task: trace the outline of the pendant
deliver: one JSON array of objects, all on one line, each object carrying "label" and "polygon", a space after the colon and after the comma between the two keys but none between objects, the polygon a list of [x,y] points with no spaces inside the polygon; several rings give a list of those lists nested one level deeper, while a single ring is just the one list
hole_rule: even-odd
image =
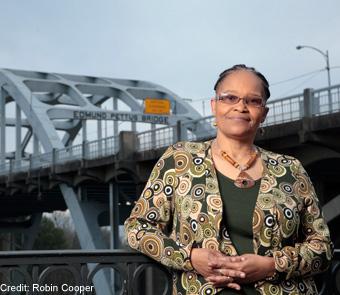
[{"label": "pendant", "polygon": [[240,188],[249,188],[254,186],[255,182],[246,172],[242,171],[241,171],[239,175],[237,177],[234,182],[234,185]]}]

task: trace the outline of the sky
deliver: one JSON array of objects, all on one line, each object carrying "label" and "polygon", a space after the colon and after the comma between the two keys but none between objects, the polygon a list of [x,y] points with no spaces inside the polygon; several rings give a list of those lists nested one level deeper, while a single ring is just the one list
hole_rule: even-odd
[{"label": "sky", "polygon": [[0,0],[1,5],[0,18],[0,68],[7,68],[108,77],[146,80],[160,84],[182,97],[193,99],[192,105],[202,112],[202,100],[205,99],[205,108],[209,109],[209,99],[213,94],[213,86],[220,72],[232,65],[242,63],[255,67],[266,76],[270,83],[273,100],[301,92],[307,87],[318,88],[327,86],[327,75],[325,70],[283,83],[278,83],[305,74],[324,69],[326,65],[324,57],[316,51],[309,49],[296,50],[296,45],[310,45],[329,52],[332,84],[340,84],[340,1],[336,0],[287,0],[283,1],[263,0],[205,0],[173,0],[169,1],[153,0],[60,0],[56,1],[42,0]]}]

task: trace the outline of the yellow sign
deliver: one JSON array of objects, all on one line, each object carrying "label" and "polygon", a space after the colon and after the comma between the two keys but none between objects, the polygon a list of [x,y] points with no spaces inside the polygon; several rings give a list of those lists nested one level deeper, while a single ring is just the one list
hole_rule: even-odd
[{"label": "yellow sign", "polygon": [[161,99],[149,98],[149,97],[144,100],[144,104],[145,108],[144,109],[144,113],[151,114],[170,114],[170,101],[167,99]]}]

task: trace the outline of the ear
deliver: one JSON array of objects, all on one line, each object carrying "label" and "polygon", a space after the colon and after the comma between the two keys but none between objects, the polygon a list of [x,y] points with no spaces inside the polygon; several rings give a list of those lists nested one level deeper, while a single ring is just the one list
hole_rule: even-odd
[{"label": "ear", "polygon": [[265,120],[268,113],[269,109],[268,107],[265,107],[263,111],[263,115],[261,121],[262,124]]},{"label": "ear", "polygon": [[212,97],[210,101],[212,113],[215,117],[216,115],[216,100],[213,96],[213,99]]}]

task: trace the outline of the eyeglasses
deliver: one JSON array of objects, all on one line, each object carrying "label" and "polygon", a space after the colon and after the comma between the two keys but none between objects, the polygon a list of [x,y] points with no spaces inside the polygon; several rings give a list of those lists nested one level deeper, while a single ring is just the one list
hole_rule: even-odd
[{"label": "eyeglasses", "polygon": [[242,99],[244,104],[248,107],[253,107],[260,108],[264,106],[265,106],[265,101],[263,98],[254,96],[252,97],[244,97],[242,98],[233,94],[223,93],[217,96],[216,95],[216,99],[221,102],[229,105],[233,105],[236,104]]}]

